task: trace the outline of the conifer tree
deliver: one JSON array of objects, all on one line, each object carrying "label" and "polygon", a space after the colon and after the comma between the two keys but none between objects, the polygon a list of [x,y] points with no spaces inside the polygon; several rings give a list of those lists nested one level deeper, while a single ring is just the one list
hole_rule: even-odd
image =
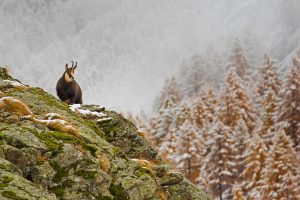
[{"label": "conifer tree", "polygon": [[263,170],[263,176],[261,181],[259,181],[259,186],[257,186],[257,190],[260,191],[260,198],[265,199],[272,199],[276,200],[283,199],[300,199],[299,176],[299,168],[298,170],[299,162],[295,150],[292,146],[292,142],[290,138],[286,135],[283,129],[278,129],[275,135],[274,141],[270,149],[266,162],[266,166]]},{"label": "conifer tree", "polygon": [[176,111],[172,117],[172,121],[168,127],[168,131],[167,135],[163,138],[161,143],[160,146],[160,154],[162,155],[176,164],[177,163],[175,159],[179,156],[177,148],[178,148],[178,138],[180,137],[181,131],[180,133],[180,128],[188,118],[188,117],[190,110],[187,106],[183,105],[178,106],[180,107],[176,107]]},{"label": "conifer tree", "polygon": [[275,66],[276,61],[271,59],[267,54],[265,54],[263,63],[257,68],[259,78],[258,79],[257,94],[262,97],[268,92],[266,91],[272,90],[275,95],[278,96],[279,96],[279,92],[282,86],[282,82],[279,77],[279,75],[276,71],[276,64]]},{"label": "conifer tree", "polygon": [[281,125],[278,123],[278,112],[279,102],[278,98],[272,89],[269,89],[269,90],[264,93],[266,93],[265,95],[261,101],[262,105],[261,106],[262,110],[261,114],[261,118],[258,118],[257,123],[258,127],[257,127],[256,131],[260,137],[264,140],[267,146],[268,149],[270,147],[269,146],[272,142],[273,136],[274,138],[274,133],[275,129],[279,127]]},{"label": "conifer tree", "polygon": [[204,104],[202,101],[202,100],[199,96],[195,101],[192,106],[193,106],[191,111],[192,113],[192,118],[194,119],[195,123],[195,124],[200,130],[204,125],[205,121]]},{"label": "conifer tree", "polygon": [[254,115],[252,106],[247,95],[238,78],[233,71],[229,71],[225,82],[225,86],[222,88],[222,92],[220,98],[217,115],[218,115],[220,121],[221,121],[226,125],[233,128],[236,126],[239,120],[243,120],[246,125],[248,129],[248,134],[252,134],[251,133],[254,127]]},{"label": "conifer tree", "polygon": [[265,167],[266,161],[268,154],[268,150],[264,142],[260,137],[259,135],[254,135],[250,141],[246,152],[245,153],[245,168],[243,172],[241,174],[242,179],[242,183],[246,192],[248,197],[250,197],[250,199],[254,199],[259,198],[256,188],[259,184],[259,183],[262,178],[262,171]]},{"label": "conifer tree", "polygon": [[295,58],[293,60],[293,65],[290,71],[287,75],[285,85],[282,91],[283,99],[280,106],[280,110],[279,121],[281,122],[285,122],[286,126],[285,130],[286,132],[291,138],[293,140],[294,146],[298,146],[300,141],[300,131],[299,127],[300,115],[300,65],[299,59]]},{"label": "conifer tree", "polygon": [[241,80],[245,80],[248,79],[250,66],[248,62],[241,46],[239,40],[236,40],[233,45],[233,48],[232,53],[230,56],[230,61],[227,67],[228,70],[232,70],[238,75]]},{"label": "conifer tree", "polygon": [[172,104],[171,105],[171,101],[167,101],[164,106],[163,108],[162,106],[154,118],[151,119],[149,131],[151,136],[151,140],[153,141],[154,145],[159,146],[164,138],[165,137],[166,137],[169,132],[171,128],[171,125],[174,119],[173,120],[175,113],[176,115],[176,109],[177,109],[176,105]]},{"label": "conifer tree", "polygon": [[176,162],[178,166],[190,180],[194,182],[195,180],[199,175],[199,170],[201,165],[202,157],[201,147],[202,147],[203,142],[200,136],[200,131],[195,124],[191,114],[192,114],[190,110],[186,109],[188,111],[186,120],[183,123],[180,127],[179,126],[178,133],[179,133],[177,142],[176,149],[178,153],[178,157],[176,158]]},{"label": "conifer tree", "polygon": [[170,161],[170,163],[172,163],[176,164],[175,160],[178,156],[177,151],[177,147],[178,133],[176,129],[172,128],[170,128],[170,130],[166,136],[167,137],[164,137],[159,147],[159,155],[166,160]]},{"label": "conifer tree", "polygon": [[156,100],[156,104],[155,102],[156,106],[157,104],[156,111],[158,111],[162,108],[165,108],[169,106],[169,104],[176,104],[178,105],[182,97],[180,90],[180,88],[175,77],[171,77],[171,78],[166,80],[162,90],[160,93],[159,97]]},{"label": "conifer tree", "polygon": [[206,122],[212,122],[215,114],[216,112],[216,108],[217,102],[216,98],[212,89],[208,89],[206,93],[202,96],[202,101],[201,101],[203,105],[203,116]]},{"label": "conifer tree", "polygon": [[244,200],[245,198],[243,196],[243,192],[241,187],[239,186],[234,186],[233,191],[233,196],[232,200]]},{"label": "conifer tree", "polygon": [[162,143],[161,152],[166,155],[168,159],[172,160],[181,171],[193,182],[199,175],[199,167],[201,163],[202,157],[201,148],[202,142],[199,134],[199,130],[195,124],[195,120],[193,119],[191,110],[187,104],[182,104],[176,118],[172,123],[170,131],[163,141]]},{"label": "conifer tree", "polygon": [[206,185],[206,189],[208,193],[217,198],[217,197],[221,200],[226,198],[223,193],[230,193],[234,182],[238,172],[237,167],[234,161],[234,156],[237,150],[235,149],[234,140],[232,136],[232,133],[229,127],[225,125],[221,122],[213,122],[210,134],[211,138],[208,142],[210,147],[209,153],[205,158],[204,163],[201,169],[201,179]]},{"label": "conifer tree", "polygon": [[175,78],[175,77],[170,78],[172,79],[167,79],[164,86],[159,98],[158,98],[157,102],[156,113],[154,117],[150,120],[149,125],[149,130],[150,138],[154,144],[155,146],[159,146],[166,135],[169,133],[171,124],[172,124],[174,116],[176,113],[177,106],[178,106],[181,99],[181,95],[179,87]]}]

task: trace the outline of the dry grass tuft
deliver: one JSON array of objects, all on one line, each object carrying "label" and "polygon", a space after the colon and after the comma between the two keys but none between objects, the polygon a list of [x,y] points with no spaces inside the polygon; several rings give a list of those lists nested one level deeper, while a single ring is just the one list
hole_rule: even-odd
[{"label": "dry grass tuft", "polygon": [[38,163],[42,163],[48,160],[48,158],[44,156],[37,156],[36,159],[37,164]]},{"label": "dry grass tuft", "polygon": [[161,200],[168,200],[167,194],[165,190],[163,188],[159,188],[157,193],[160,199]]},{"label": "dry grass tuft", "polygon": [[100,153],[96,155],[97,158],[101,169],[106,172],[108,172],[110,169],[110,165],[111,167],[110,159],[104,154]]},{"label": "dry grass tuft", "polygon": [[0,110],[4,110],[4,111],[21,116],[33,115],[32,114],[32,113],[25,103],[13,97],[3,97],[1,98],[0,99]]}]

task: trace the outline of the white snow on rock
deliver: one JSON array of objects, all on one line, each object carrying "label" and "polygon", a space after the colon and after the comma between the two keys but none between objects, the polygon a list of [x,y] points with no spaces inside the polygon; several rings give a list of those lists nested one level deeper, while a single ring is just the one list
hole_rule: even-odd
[{"label": "white snow on rock", "polygon": [[20,88],[26,88],[26,86],[16,81],[7,80],[3,80],[4,83],[10,86]]},{"label": "white snow on rock", "polygon": [[[91,115],[96,116],[101,118],[102,117],[107,117],[107,115],[101,112],[91,111],[87,109],[81,109],[81,105],[79,104],[72,104],[74,105],[70,105],[70,109],[74,112],[78,112],[83,115],[88,116],[86,115]],[[98,107],[101,108],[103,107]]]},{"label": "white snow on rock", "polygon": [[101,118],[96,121],[98,122],[109,121],[113,119],[110,117],[103,117],[105,118]]}]

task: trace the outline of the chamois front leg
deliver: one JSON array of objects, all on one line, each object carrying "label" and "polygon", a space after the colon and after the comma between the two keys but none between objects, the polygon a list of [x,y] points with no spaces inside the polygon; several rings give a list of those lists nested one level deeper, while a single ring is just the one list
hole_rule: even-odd
[{"label": "chamois front leg", "polygon": [[73,97],[69,99],[69,104],[72,104],[70,105],[75,104],[77,103],[76,99],[77,99],[76,95],[74,96]]},{"label": "chamois front leg", "polygon": [[64,100],[65,103],[70,104],[71,100],[69,99]]}]

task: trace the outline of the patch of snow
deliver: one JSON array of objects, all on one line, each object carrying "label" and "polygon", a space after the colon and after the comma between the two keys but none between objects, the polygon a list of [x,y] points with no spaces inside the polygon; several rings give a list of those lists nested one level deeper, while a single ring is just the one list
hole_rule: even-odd
[{"label": "patch of snow", "polygon": [[[83,115],[91,115],[99,117],[107,117],[107,115],[101,112],[91,111],[87,109],[88,110],[83,109],[79,109],[81,108],[81,104],[72,104],[74,105],[70,105],[70,109],[74,112],[76,112],[76,111]],[[100,106],[99,108],[101,108]]]},{"label": "patch of snow", "polygon": [[232,173],[228,171],[223,171],[219,174],[221,175],[230,176],[232,176]]},{"label": "patch of snow", "polygon": [[26,86],[16,81],[7,80],[3,80],[3,82],[11,86],[16,87],[26,88]]},{"label": "patch of snow", "polygon": [[55,113],[48,113],[44,116],[49,120],[55,118],[61,118],[61,116],[59,114]]},{"label": "patch of snow", "polygon": [[73,104],[69,106],[72,111],[74,112],[81,107],[81,104]]},{"label": "patch of snow", "polygon": [[99,122],[100,122],[112,120],[112,118],[110,117],[103,117],[105,118],[101,118],[96,121]]}]

